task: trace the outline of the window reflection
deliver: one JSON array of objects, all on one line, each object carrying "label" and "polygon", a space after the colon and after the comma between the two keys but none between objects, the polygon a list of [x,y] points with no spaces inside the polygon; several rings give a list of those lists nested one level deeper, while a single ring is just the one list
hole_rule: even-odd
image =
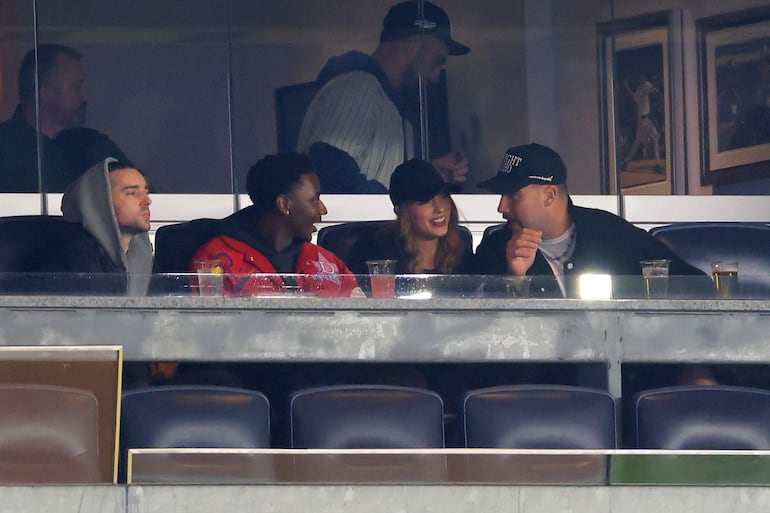
[{"label": "window reflection", "polygon": [[[297,87],[314,82],[329,59],[354,50],[367,57],[377,52],[387,10],[398,2],[391,0],[316,2],[308,0],[230,0],[213,4],[204,0],[137,1],[129,4],[99,3],[91,0],[0,0],[0,120],[10,119],[19,103],[17,72],[26,52],[37,45],[58,44],[74,49],[86,76],[82,94],[87,103],[85,118],[71,124],[98,131],[98,151],[86,151],[87,157],[106,152],[146,171],[157,193],[243,193],[245,174],[250,164],[264,155],[295,148],[305,109],[297,109],[310,101],[316,90]],[[575,194],[601,194],[603,178],[599,169],[606,152],[598,118],[607,114],[601,111],[600,85],[606,78],[597,59],[598,26],[662,12],[681,11],[685,49],[695,44],[691,33],[699,19],[764,5],[760,0],[748,0],[733,8],[715,0],[660,3],[654,13],[648,4],[620,0],[582,0],[578,10],[572,1],[491,1],[481,4],[458,0],[435,1],[451,20],[451,37],[472,49],[467,55],[448,56],[432,51],[430,38],[423,40],[423,55],[434,66],[425,68],[425,91],[415,81],[404,90],[404,107],[415,137],[407,136],[406,153],[435,159],[447,155],[468,159],[468,177],[457,179],[456,192],[481,193],[475,184],[492,175],[505,148],[534,140],[558,148],[574,172],[569,187]],[[0,177],[1,191],[60,191],[71,175],[80,171],[68,169],[72,151],[81,152],[89,145],[75,141],[79,151],[50,147],[45,139],[29,160],[34,168],[23,182],[5,169]],[[684,75],[682,89],[673,92],[671,109],[687,112],[686,118],[669,128],[675,140],[698,141],[697,76]],[[713,191],[700,183],[700,147],[688,148],[673,162],[674,193],[709,193]],[[698,67],[695,54],[677,54],[672,66]],[[766,181],[739,188],[757,194],[766,192]],[[35,127],[46,133],[47,117],[32,117]],[[39,183],[39,164],[44,176],[54,173],[46,168],[56,168],[56,178]],[[49,84],[37,65],[40,93]],[[424,12],[427,4],[422,0],[413,3]],[[1,160],[6,167],[10,158],[5,151]],[[392,169],[386,164],[381,184]],[[377,176],[362,173],[367,181]],[[304,150],[309,141],[298,141]]]}]

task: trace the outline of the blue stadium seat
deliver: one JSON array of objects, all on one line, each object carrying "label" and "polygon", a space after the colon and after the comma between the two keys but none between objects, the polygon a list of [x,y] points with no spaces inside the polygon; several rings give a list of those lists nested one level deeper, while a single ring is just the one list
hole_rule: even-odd
[{"label": "blue stadium seat", "polygon": [[185,222],[164,226],[158,229],[155,236],[155,250],[154,273],[185,273],[189,271],[192,257],[199,247],[218,234],[220,219],[201,218]]},{"label": "blue stadium seat", "polygon": [[495,233],[506,228],[508,223],[501,223],[499,224],[491,225],[486,227],[484,231],[482,236],[482,240],[483,240]]},{"label": "blue stadium seat", "polygon": [[720,386],[678,386],[648,390],[637,394],[634,403],[634,410],[638,447],[681,450],[770,450],[770,391],[744,387]]},{"label": "blue stadium seat", "polygon": [[131,448],[264,448],[270,446],[270,411],[268,399],[260,392],[235,388],[191,385],[178,385],[141,388],[124,393],[122,401],[121,432],[121,476],[124,481],[127,451]]},{"label": "blue stadium seat", "polygon": [[367,448],[444,448],[443,403],[439,395],[434,392],[417,388],[380,385],[339,385],[300,390],[292,394],[290,401],[291,447],[296,448],[348,449]]},{"label": "blue stadium seat", "polygon": [[34,215],[0,217],[0,264],[0,273],[7,272],[37,272],[46,259],[50,257],[50,252],[72,236],[72,231],[81,229],[79,224],[66,221],[60,216]]},{"label": "blue stadium seat", "polygon": [[155,254],[153,266],[153,272],[157,274],[154,278],[151,289],[152,293],[166,293],[189,294],[191,290],[189,280],[185,274],[189,273],[192,257],[201,246],[219,233],[220,219],[201,218],[185,222],[164,226],[158,229],[155,236]]},{"label": "blue stadium seat", "polygon": [[770,225],[759,223],[721,222],[685,222],[652,228],[649,233],[665,244],[684,260],[708,274],[711,275],[711,262],[722,260],[730,260],[739,262],[739,276],[738,297],[767,297],[770,292]]},{"label": "blue stadium seat", "polygon": [[615,401],[609,392],[594,389],[557,385],[511,385],[473,390],[466,393],[463,403],[463,418],[466,447],[485,448],[563,449],[599,449],[616,447],[616,424]]},{"label": "blue stadium seat", "polygon": [[80,231],[80,224],[67,222],[60,216],[34,215],[0,217],[0,288],[0,293],[26,294],[47,291],[46,284],[33,274],[40,272],[41,268],[50,257],[55,248],[59,247],[67,240],[71,239],[74,233]]}]

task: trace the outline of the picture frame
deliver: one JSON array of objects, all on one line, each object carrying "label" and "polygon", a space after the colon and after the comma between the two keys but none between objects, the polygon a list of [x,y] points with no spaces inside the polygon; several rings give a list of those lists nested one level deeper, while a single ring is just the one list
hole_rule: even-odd
[{"label": "picture frame", "polygon": [[681,62],[675,50],[680,47],[680,33],[675,30],[681,17],[681,11],[671,10],[604,23],[598,25],[601,154],[602,168],[602,192],[612,194],[672,194],[675,190],[677,159],[677,150],[674,133],[680,124],[676,122],[674,113],[680,111],[682,101],[675,98],[676,76],[681,77]]},{"label": "picture frame", "polygon": [[700,113],[701,183],[707,185],[738,182],[770,176],[770,7],[760,7],[696,20]]}]

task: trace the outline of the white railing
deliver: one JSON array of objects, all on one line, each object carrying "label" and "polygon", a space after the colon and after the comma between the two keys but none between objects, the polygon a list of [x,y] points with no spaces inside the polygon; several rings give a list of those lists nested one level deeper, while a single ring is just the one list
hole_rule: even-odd
[{"label": "white railing", "polygon": [[[644,228],[684,221],[715,221],[770,222],[770,201],[767,196],[628,196],[623,198],[623,216],[633,223]],[[154,194],[152,198],[152,235],[160,226],[202,217],[221,218],[235,211],[236,205],[234,196],[226,194]],[[387,195],[327,195],[322,198],[328,209],[328,213],[318,227],[358,220],[390,219],[394,217],[393,208]],[[461,223],[471,228],[476,245],[480,240],[484,228],[503,221],[497,210],[499,195],[476,195],[460,194],[454,196],[460,212]],[[0,216],[40,214],[41,210],[41,199],[39,194],[0,194]],[[618,197],[606,195],[576,195],[572,198],[577,205],[603,209],[618,214],[620,209]],[[61,194],[47,194],[48,213],[54,215],[60,214]],[[241,207],[251,204],[247,195],[239,195],[237,204]]]}]

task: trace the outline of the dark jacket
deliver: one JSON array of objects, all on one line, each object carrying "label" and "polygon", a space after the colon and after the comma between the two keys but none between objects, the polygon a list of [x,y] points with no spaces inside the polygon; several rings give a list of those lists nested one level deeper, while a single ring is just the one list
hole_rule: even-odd
[{"label": "dark jacket", "polygon": [[387,188],[378,181],[369,179],[364,175],[353,157],[343,150],[324,142],[319,141],[312,144],[307,152],[318,174],[322,193],[327,194],[382,194],[387,193]]},{"label": "dark jacket", "polygon": [[318,85],[319,89],[328,82],[340,75],[355,71],[362,71],[373,75],[378,81],[385,92],[402,115],[406,117],[403,94],[391,85],[386,74],[374,58],[368,55],[357,51],[350,51],[342,55],[331,57],[319,73],[316,81]]},{"label": "dark jacket", "polygon": [[87,293],[115,295],[125,295],[127,288],[127,276],[124,268],[114,263],[105,249],[90,233],[80,226],[66,243],[55,249],[55,256],[47,261],[43,266],[42,272],[52,273],[44,278],[48,281],[47,289],[50,293],[65,294],[80,294]]},{"label": "dark jacket", "polygon": [[[394,221],[377,230],[367,233],[358,240],[351,250],[351,254],[347,260],[348,265],[353,272],[358,275],[368,275],[367,260],[379,260],[384,259],[397,260],[395,273],[402,276],[397,279],[397,294],[408,294],[410,288],[428,288],[445,296],[462,296],[469,295],[474,292],[475,288],[472,283],[473,279],[452,276],[444,277],[429,277],[420,279],[407,276],[412,273],[407,267],[409,258],[405,249],[403,240],[398,232],[398,223]],[[472,248],[465,246],[451,275],[466,275],[471,273],[472,259]],[[360,279],[361,285],[365,292],[369,293],[369,286],[366,279]],[[437,271],[427,271],[423,274],[437,274]]]},{"label": "dark jacket", "polygon": [[75,127],[63,130],[58,136],[52,139],[44,136],[41,140],[43,181],[42,188],[38,178],[38,166],[37,131],[27,123],[19,106],[11,118],[0,124],[0,192],[36,192],[42,189],[48,192],[60,192],[89,168],[109,157],[128,162],[125,155],[109,137],[93,129],[84,127]]},{"label": "dark jacket", "polygon": [[[582,274],[591,273],[607,274],[617,277],[613,290],[614,297],[643,297],[643,280],[622,277],[641,277],[640,259],[670,259],[669,276],[696,276],[703,279],[671,280],[671,294],[697,295],[714,294],[711,280],[701,271],[685,262],[662,243],[654,238],[646,231],[637,227],[620,217],[605,211],[575,206],[570,200],[568,208],[577,232],[573,254],[564,266],[568,297],[576,297],[574,278]],[[509,229],[505,227],[484,238],[476,250],[473,267],[476,274],[501,275],[507,274],[506,246],[512,235]],[[562,297],[561,291],[550,267],[542,252],[538,251],[534,262],[527,275],[535,277],[532,294],[543,297]]]},{"label": "dark jacket", "polygon": [[83,228],[67,242],[60,247],[51,249],[51,257],[43,266],[44,271],[56,273],[100,273],[106,276],[67,276],[69,288],[56,286],[57,291],[69,293],[93,293],[141,296],[147,294],[152,270],[153,255],[148,233],[144,232],[133,235],[127,252],[123,251],[119,226],[115,216],[109,177],[108,165],[114,159],[106,159],[88,170],[67,188],[62,199],[62,211],[65,220],[78,224]]}]

